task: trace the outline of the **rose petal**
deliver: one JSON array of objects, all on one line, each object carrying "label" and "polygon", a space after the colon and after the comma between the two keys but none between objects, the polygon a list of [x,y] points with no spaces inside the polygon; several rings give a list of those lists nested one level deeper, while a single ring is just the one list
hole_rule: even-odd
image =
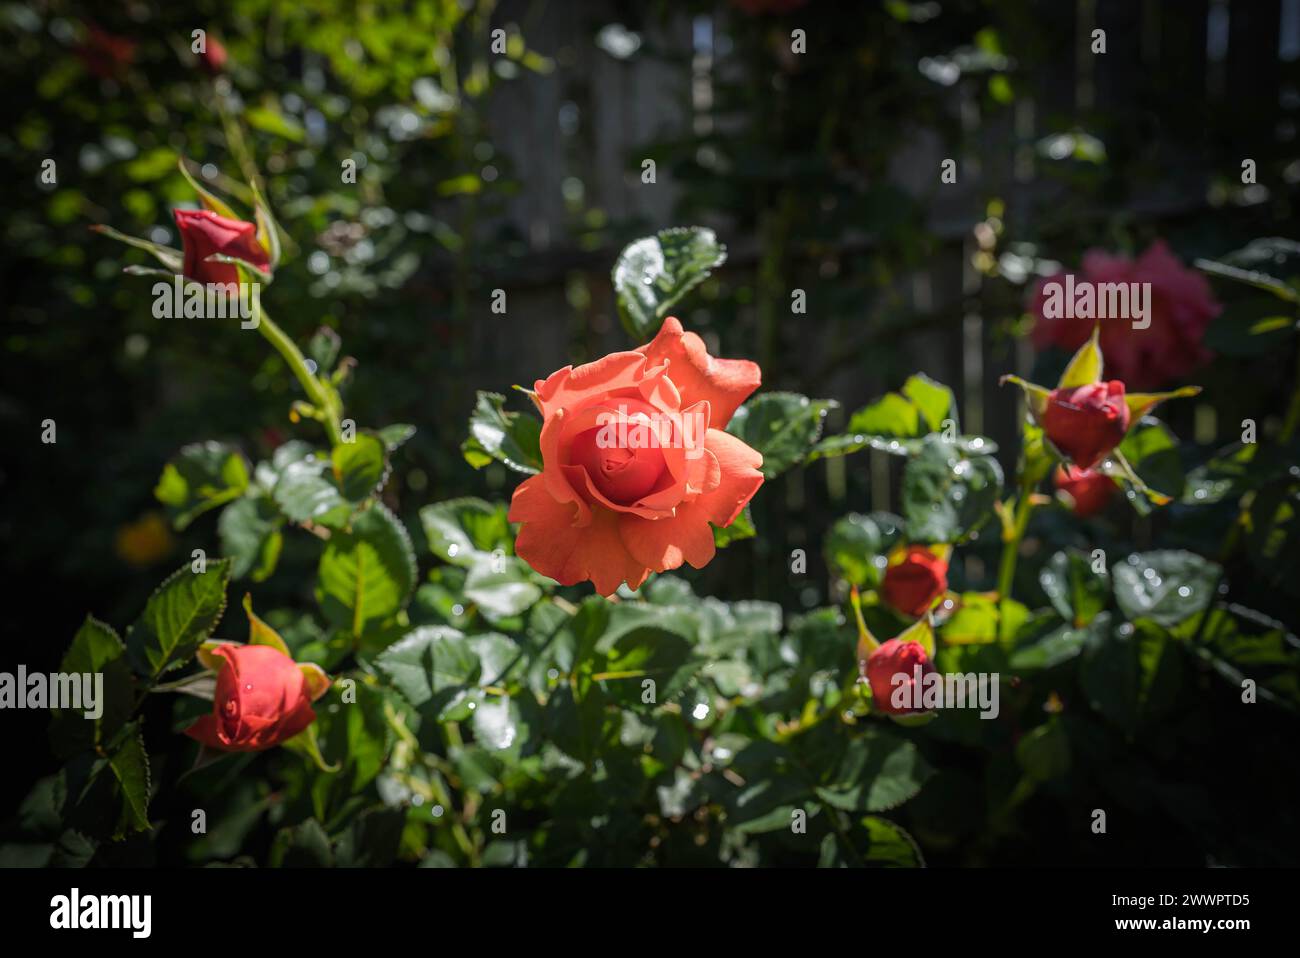
[{"label": "rose petal", "polygon": [[717,429],[709,429],[706,438],[706,447],[717,459],[719,466],[719,482],[712,491],[702,494],[698,500],[709,520],[719,526],[726,527],[732,522],[761,486],[764,480],[759,468],[763,462],[761,454],[730,434]]},{"label": "rose petal", "polygon": [[654,340],[639,349],[653,365],[669,362],[668,375],[677,388],[684,407],[703,401],[709,402],[712,416],[711,426],[721,428],[729,422],[736,409],[761,383],[761,370],[756,363],[746,360],[721,359],[710,356],[702,339],[694,333],[685,332],[676,317],[667,317]]}]

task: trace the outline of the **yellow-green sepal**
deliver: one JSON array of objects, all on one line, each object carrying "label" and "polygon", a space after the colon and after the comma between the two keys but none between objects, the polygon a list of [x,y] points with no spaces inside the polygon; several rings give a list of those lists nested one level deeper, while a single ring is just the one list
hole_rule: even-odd
[{"label": "yellow-green sepal", "polygon": [[1172,391],[1157,393],[1128,393],[1125,397],[1125,401],[1129,409],[1132,421],[1135,422],[1161,402],[1171,399],[1192,397],[1197,395],[1203,390],[1198,386],[1187,386]]},{"label": "yellow-green sepal", "polygon": [[907,628],[896,637],[899,642],[914,642],[921,645],[926,654],[930,659],[934,658],[936,652],[934,631],[931,617],[928,613]]},{"label": "yellow-green sepal", "polygon": [[226,660],[222,657],[215,654],[215,650],[223,646],[238,646],[239,643],[226,640],[208,640],[203,643],[196,652],[197,659],[204,667],[215,673],[219,673]]},{"label": "yellow-green sepal", "polygon": [[1172,500],[1169,496],[1152,489],[1140,478],[1127,460],[1116,448],[1099,467],[1099,471],[1108,476],[1120,478],[1129,484],[1135,492],[1144,496],[1154,505],[1163,507],[1169,504]]},{"label": "yellow-green sepal", "polygon": [[240,220],[241,218],[232,207],[199,183],[190,172],[187,161],[184,157],[178,157],[178,167],[182,175],[199,196],[201,204],[204,208],[220,216],[234,220]]},{"label": "yellow-green sepal", "polygon": [[298,667],[303,674],[308,697],[312,701],[316,701],[328,691],[331,685],[331,680],[328,674],[317,664],[309,663],[298,663]]},{"label": "yellow-green sepal", "polygon": [[287,645],[278,633],[255,614],[252,607],[251,594],[246,593],[243,601],[243,605],[249,620],[249,636],[248,643],[254,645],[264,645],[274,648],[288,657],[293,658]]},{"label": "yellow-green sepal", "polygon": [[1090,337],[1072,358],[1062,375],[1057,387],[1059,389],[1071,389],[1101,381],[1104,367],[1103,355],[1099,344],[1100,324],[1096,324]]}]

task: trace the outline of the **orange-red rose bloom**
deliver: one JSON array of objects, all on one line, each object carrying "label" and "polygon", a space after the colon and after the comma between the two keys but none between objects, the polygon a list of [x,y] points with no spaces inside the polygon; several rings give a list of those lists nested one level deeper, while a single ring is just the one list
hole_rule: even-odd
[{"label": "orange-red rose bloom", "polygon": [[1054,478],[1056,488],[1066,494],[1072,502],[1071,508],[1075,515],[1081,518],[1089,517],[1104,509],[1117,488],[1115,483],[1108,475],[1089,469],[1081,469],[1076,466],[1059,465],[1055,471]]},{"label": "orange-red rose bloom", "polygon": [[902,561],[888,566],[881,587],[882,597],[888,605],[912,617],[920,617],[929,609],[935,599],[947,591],[947,562],[924,546],[911,546],[907,550]]},{"label": "orange-red rose bloom", "polygon": [[[886,714],[905,715],[924,710],[896,707],[892,700],[897,688],[905,687],[909,689],[903,701],[912,701],[914,696],[919,699],[918,690],[911,689],[916,683],[915,667],[920,665],[922,677],[937,671],[923,648],[918,642],[904,641],[895,638],[885,642],[872,652],[866,662],[864,670],[871,689],[875,707]],[[906,678],[895,683],[895,675],[902,675]]]},{"label": "orange-red rose bloom", "polygon": [[703,568],[716,553],[711,523],[723,527],[731,523],[762,484],[762,455],[722,429],[742,402],[760,385],[760,369],[754,362],[711,358],[702,340],[670,316],[652,342],[634,351],[618,352],[579,367],[566,367],[535,383],[535,400],[544,420],[540,438],[543,471],[520,484],[513,495],[509,519],[521,523],[515,551],[537,571],[567,585],[590,579],[601,595],[610,595],[624,582],[637,589],[649,574],[688,565]]},{"label": "orange-red rose bloom", "polygon": [[1092,383],[1073,388],[1059,388],[1051,391],[1041,421],[1045,433],[1055,446],[1081,468],[1088,469],[1094,466],[1124,439],[1130,420],[1130,412],[1125,400],[1125,388],[1123,382],[1112,380],[1107,382]]},{"label": "orange-red rose bloom", "polygon": [[263,645],[218,645],[211,653],[224,659],[217,676],[213,713],[202,717],[186,730],[186,734],[209,747],[225,751],[259,751],[279,745],[306,729],[316,719],[305,677],[295,661],[275,648]]},{"label": "orange-red rose bloom", "polygon": [[254,224],[221,216],[209,210],[175,209],[174,216],[181,237],[184,251],[183,272],[186,277],[205,284],[230,284],[239,282],[238,270],[234,264],[206,260],[210,256],[221,253],[250,263],[264,273],[270,273],[269,254],[258,241]]}]

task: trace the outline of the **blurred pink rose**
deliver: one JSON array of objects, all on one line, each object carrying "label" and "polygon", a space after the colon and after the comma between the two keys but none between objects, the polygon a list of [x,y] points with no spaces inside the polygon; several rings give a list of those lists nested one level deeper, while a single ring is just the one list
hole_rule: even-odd
[{"label": "blurred pink rose", "polygon": [[[1084,254],[1081,273],[1074,276],[1074,283],[1150,283],[1149,327],[1135,330],[1132,318],[1101,318],[1101,345],[1105,360],[1105,377],[1122,380],[1129,389],[1150,390],[1183,378],[1214,355],[1201,344],[1207,327],[1223,308],[1214,298],[1204,276],[1184,266],[1159,239],[1135,260],[1093,249]],[[1032,338],[1037,349],[1054,346],[1070,353],[1087,341],[1096,320],[1089,318],[1047,318],[1044,314],[1045,284],[1065,281],[1065,272],[1038,281],[1030,308],[1037,318]]]}]

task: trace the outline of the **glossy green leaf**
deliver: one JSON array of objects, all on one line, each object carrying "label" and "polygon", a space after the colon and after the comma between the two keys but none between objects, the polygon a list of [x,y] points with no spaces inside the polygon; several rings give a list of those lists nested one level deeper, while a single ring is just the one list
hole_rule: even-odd
[{"label": "glossy green leaf", "polygon": [[211,634],[220,619],[226,605],[226,591],[231,569],[231,560],[224,559],[207,563],[204,572],[194,572],[188,564],[167,578],[150,597],[142,614],[129,631],[127,637],[128,654],[133,667],[139,674],[155,677],[188,661]]},{"label": "glossy green leaf", "polygon": [[805,459],[819,438],[827,412],[839,405],[833,400],[812,400],[803,395],[785,392],[764,392],[740,406],[727,426],[728,431],[763,455],[762,471],[765,477],[772,478]]},{"label": "glossy green leaf", "polygon": [[399,519],[381,503],[376,503],[356,516],[349,532],[336,532],[329,539],[319,563],[316,596],[327,621],[358,638],[371,628],[404,608],[415,586],[417,567],[410,539]]},{"label": "glossy green leaf", "polygon": [[920,453],[908,463],[904,471],[902,491],[903,516],[906,521],[909,540],[915,542],[955,543],[962,540],[978,529],[992,515],[993,503],[1000,497],[1003,475],[996,459],[989,456],[967,456],[954,444],[934,435],[927,437]]},{"label": "glossy green leaf", "polygon": [[1075,551],[1055,553],[1039,572],[1039,582],[1052,605],[1065,621],[1076,627],[1086,626],[1107,604],[1111,592],[1108,572],[1095,573],[1093,558]]},{"label": "glossy green leaf", "polygon": [[202,442],[185,446],[175,458],[166,465],[154,491],[155,497],[164,505],[176,528],[182,530],[201,514],[241,496],[249,485],[248,467],[241,453],[233,446],[216,442]]},{"label": "glossy green leaf", "polygon": [[466,496],[423,507],[418,514],[431,551],[444,561],[467,568],[473,566],[478,557],[491,554],[494,550],[511,551],[512,545],[507,510],[504,505]]},{"label": "glossy green leaf", "polygon": [[621,252],[612,271],[612,280],[621,320],[629,335],[638,343],[649,341],[673,308],[686,294],[710,275],[711,270],[721,265],[726,259],[726,249],[718,240],[713,230],[701,227],[665,229],[654,235],[634,241]]},{"label": "glossy green leaf", "polygon": [[1120,608],[1131,621],[1146,617],[1167,628],[1205,610],[1214,598],[1214,591],[1222,573],[1221,566],[1196,554],[1179,550],[1163,550],[1130,555],[1126,560],[1115,564],[1111,571],[1116,600]]},{"label": "glossy green leaf", "polygon": [[334,447],[331,454],[334,482],[343,497],[353,503],[359,503],[372,496],[377,494],[387,480],[389,469],[387,446],[375,433],[367,431],[359,431],[351,442],[342,442]]},{"label": "glossy green leaf", "polygon": [[505,396],[479,390],[474,410],[469,421],[469,435],[462,445],[462,452],[467,462],[477,469],[497,460],[513,470],[527,474],[537,474],[542,468],[540,441],[541,422],[536,416],[504,410]]}]

